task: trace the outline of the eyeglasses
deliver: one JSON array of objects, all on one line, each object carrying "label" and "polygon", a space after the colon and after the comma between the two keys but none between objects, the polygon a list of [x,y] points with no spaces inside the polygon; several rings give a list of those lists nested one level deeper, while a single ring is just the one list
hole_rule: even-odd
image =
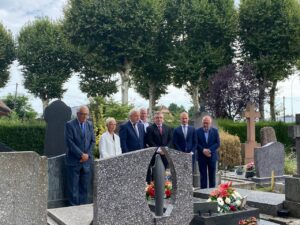
[{"label": "eyeglasses", "polygon": [[88,116],[89,114],[90,113],[86,113],[78,112],[79,115],[84,116]]}]

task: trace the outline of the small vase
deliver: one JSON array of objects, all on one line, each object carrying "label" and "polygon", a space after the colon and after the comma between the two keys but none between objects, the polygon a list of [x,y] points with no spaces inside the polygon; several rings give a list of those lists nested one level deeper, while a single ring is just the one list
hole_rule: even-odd
[{"label": "small vase", "polygon": [[246,171],[245,176],[247,178],[249,178],[254,177],[255,173],[254,171]]}]

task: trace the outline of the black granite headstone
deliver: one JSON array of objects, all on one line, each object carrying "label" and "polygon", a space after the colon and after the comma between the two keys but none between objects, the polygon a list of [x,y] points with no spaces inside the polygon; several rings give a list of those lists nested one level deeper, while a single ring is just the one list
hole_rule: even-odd
[{"label": "black granite headstone", "polygon": [[64,139],[64,131],[66,122],[70,120],[71,116],[71,108],[66,105],[65,103],[60,100],[56,100],[46,107],[44,114],[44,118],[47,123],[46,130],[44,149],[44,155],[51,157],[60,155],[66,153],[66,147]]}]

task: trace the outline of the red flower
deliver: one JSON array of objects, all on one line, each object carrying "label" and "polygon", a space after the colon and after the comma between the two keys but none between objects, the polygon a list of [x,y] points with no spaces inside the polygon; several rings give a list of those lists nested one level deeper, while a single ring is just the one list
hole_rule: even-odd
[{"label": "red flower", "polygon": [[210,195],[213,197],[216,197],[216,199],[219,195],[220,194],[218,189],[214,190],[213,190]]},{"label": "red flower", "polygon": [[236,211],[237,210],[235,206],[231,205],[229,206],[231,211]]},{"label": "red flower", "polygon": [[149,196],[153,198],[154,198],[155,194],[155,189],[151,187],[150,189],[149,187]]},{"label": "red flower", "polygon": [[169,198],[171,195],[171,190],[167,189],[165,192],[166,197]]},{"label": "red flower", "polygon": [[220,188],[219,193],[220,197],[228,197],[229,195],[228,190],[223,188]]}]

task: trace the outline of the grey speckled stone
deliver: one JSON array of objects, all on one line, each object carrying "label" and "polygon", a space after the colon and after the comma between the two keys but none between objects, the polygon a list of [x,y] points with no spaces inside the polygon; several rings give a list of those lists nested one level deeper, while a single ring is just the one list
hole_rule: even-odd
[{"label": "grey speckled stone", "polygon": [[269,143],[273,142],[277,142],[277,140],[275,130],[273,127],[263,127],[262,129],[261,127],[260,134],[260,138],[261,146],[263,146]]},{"label": "grey speckled stone", "polygon": [[36,152],[12,152],[10,153],[0,153],[0,223],[4,225],[46,225],[47,223],[46,219],[47,201],[47,186],[48,182],[47,167],[47,157],[40,157]]},{"label": "grey speckled stone", "polygon": [[254,153],[254,161],[256,172],[256,176],[259,177],[271,177],[272,170],[274,170],[275,176],[283,176],[284,172],[284,157],[285,159],[284,152],[284,145],[279,142],[273,142],[275,143],[270,143],[266,145],[259,148],[255,148]]},{"label": "grey speckled stone", "polygon": [[191,155],[173,150],[167,150],[168,154],[166,158],[171,157],[172,162],[169,161],[171,169],[173,188],[173,193],[172,197],[174,202],[173,209],[169,217],[155,218],[148,206],[145,196],[145,190],[146,184],[145,180],[148,166],[155,149],[155,147],[143,150],[137,151],[107,159],[99,160],[95,160],[94,171],[94,225],[106,225],[110,224],[115,225],[135,224],[144,225],[144,224],[185,225],[189,224],[193,217],[192,179],[192,170]]}]

